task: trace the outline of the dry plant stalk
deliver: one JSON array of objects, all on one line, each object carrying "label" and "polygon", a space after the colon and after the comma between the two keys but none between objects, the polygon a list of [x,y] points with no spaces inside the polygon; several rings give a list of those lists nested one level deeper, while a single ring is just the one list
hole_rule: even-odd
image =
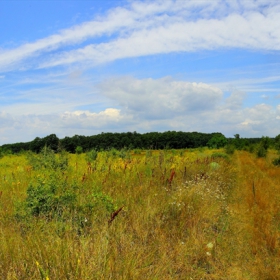
[{"label": "dry plant stalk", "polygon": [[169,186],[171,186],[173,179],[175,175],[175,171],[173,169],[170,176],[170,178],[168,180]]},{"label": "dry plant stalk", "polygon": [[109,227],[113,221],[122,210],[124,207],[123,205],[122,207],[121,207],[117,210],[111,214],[111,217],[109,221],[108,222]]}]

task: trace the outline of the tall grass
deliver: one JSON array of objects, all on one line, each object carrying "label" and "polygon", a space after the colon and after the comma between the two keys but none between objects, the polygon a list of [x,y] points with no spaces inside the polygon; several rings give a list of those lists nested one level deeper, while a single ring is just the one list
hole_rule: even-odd
[{"label": "tall grass", "polygon": [[[0,279],[278,279],[279,272],[278,257],[278,235],[280,224],[279,191],[280,171],[264,159],[257,159],[251,154],[237,151],[234,155],[227,157],[212,157],[213,150],[199,151],[150,151],[141,153],[109,151],[96,153],[92,164],[84,154],[63,155],[63,162],[68,164],[66,168],[54,170],[47,165],[40,164],[40,156],[33,155],[33,161],[23,155],[3,157],[0,161],[0,179],[2,195],[0,201]],[[61,157],[56,155],[57,161],[51,155],[52,166],[61,161]],[[43,208],[41,212],[32,212],[34,204]],[[254,181],[255,195],[251,189]],[[30,195],[32,187],[34,192]]]}]

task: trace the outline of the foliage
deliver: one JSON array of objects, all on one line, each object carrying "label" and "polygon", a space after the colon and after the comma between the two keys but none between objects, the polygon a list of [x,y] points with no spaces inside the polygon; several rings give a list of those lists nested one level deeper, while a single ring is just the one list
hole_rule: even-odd
[{"label": "foliage", "polygon": [[98,152],[94,149],[90,150],[90,151],[86,153],[86,161],[91,163],[95,162],[98,156]]},{"label": "foliage", "polygon": [[119,157],[123,159],[130,159],[131,155],[130,154],[130,150],[125,148],[124,148],[120,150],[119,153]]},{"label": "foliage", "polygon": [[267,155],[267,151],[264,146],[260,144],[257,149],[256,152],[257,157],[261,158],[261,157],[265,158]]},{"label": "foliage", "polygon": [[27,156],[29,163],[35,170],[41,169],[41,168],[53,170],[66,170],[68,166],[68,155],[66,152],[62,152],[58,155],[55,154],[54,151],[49,148],[49,147],[45,146],[38,155],[34,154],[31,152],[28,153]]},{"label": "foliage", "polygon": [[61,178],[55,174],[52,174],[48,177],[38,177],[32,182],[29,185],[26,192],[26,199],[17,205],[15,216],[19,221],[31,221],[32,216],[49,221],[55,220],[56,222],[65,223],[65,226],[70,223],[70,226],[81,234],[86,222],[88,228],[95,219],[100,219],[109,218],[110,214],[115,211],[115,206],[111,197],[98,190],[93,190],[93,192],[85,197],[81,198],[79,187],[75,184],[69,184]]},{"label": "foliage", "polygon": [[76,154],[82,154],[83,152],[83,147],[79,146],[77,146],[75,150]]},{"label": "foliage", "polygon": [[212,137],[207,144],[208,147],[213,148],[219,148],[224,147],[227,143],[228,142],[225,136],[221,135],[216,135]]},{"label": "foliage", "polygon": [[280,157],[278,157],[271,162],[276,166],[280,166]]},{"label": "foliage", "polygon": [[263,136],[261,140],[261,145],[265,150],[269,150],[268,149],[271,143],[271,141],[269,137],[265,137]]},{"label": "foliage", "polygon": [[140,155],[142,151],[141,149],[134,149],[134,151],[133,151],[135,155]]},{"label": "foliage", "polygon": [[280,134],[276,136],[274,140],[274,146],[277,151],[280,152]]},{"label": "foliage", "polygon": [[48,218],[52,218],[55,216],[64,216],[65,212],[69,212],[73,211],[76,203],[77,197],[75,190],[75,186],[73,186],[66,188],[65,184],[60,184],[59,179],[55,176],[47,179],[39,177],[35,182],[30,184],[27,189],[26,206],[29,213],[34,216],[45,216]]},{"label": "foliage", "polygon": [[205,147],[212,137],[225,138],[222,133],[209,133],[211,134],[195,132],[168,131],[162,133],[156,132],[152,132],[141,134],[136,132],[118,133],[102,133],[97,135],[89,136],[75,135],[72,137],[67,137],[60,139],[54,134],[52,134],[43,138],[37,137],[32,142],[8,144],[1,146],[6,149],[10,149],[14,153],[18,153],[22,150],[29,150],[33,152],[38,153],[42,150],[44,146],[48,146],[55,152],[62,150],[72,153],[76,153],[76,148],[79,146],[83,148],[83,151],[88,151],[92,149],[95,149],[99,151],[104,150],[108,150],[112,148],[119,150],[126,148],[133,149],[164,149],[168,147],[168,149],[175,149],[192,148]]},{"label": "foliage", "polygon": [[269,137],[265,137],[263,136],[260,143],[259,144],[256,151],[257,157],[262,158],[260,157],[265,157],[267,156],[267,152],[270,145],[270,141]]},{"label": "foliage", "polygon": [[226,154],[231,155],[233,155],[235,151],[235,146],[232,144],[228,144],[225,146],[225,150]]}]

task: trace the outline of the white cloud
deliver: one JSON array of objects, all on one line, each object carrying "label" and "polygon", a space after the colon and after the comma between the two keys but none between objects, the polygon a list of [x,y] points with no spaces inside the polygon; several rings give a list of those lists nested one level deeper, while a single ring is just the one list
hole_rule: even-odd
[{"label": "white cloud", "polygon": [[[123,58],[174,52],[190,52],[200,50],[209,50],[223,48],[241,48],[257,50],[280,50],[280,5],[275,1],[229,1],[176,1],[169,0],[159,1],[137,1],[131,2],[125,7],[118,7],[111,10],[105,15],[88,22],[60,31],[56,34],[36,41],[24,44],[15,49],[0,51],[0,70],[7,71],[21,65],[20,69],[25,69],[29,67],[50,67],[81,62],[94,65]],[[106,42],[96,43],[95,39],[101,36],[107,36]],[[63,51],[63,46],[70,46],[70,51]],[[84,42],[85,46],[79,44]]]},{"label": "white cloud", "polygon": [[166,53],[177,52],[190,52],[202,50],[209,50],[225,48],[240,48],[260,50],[280,50],[280,13],[276,14],[270,14],[266,17],[260,13],[255,12],[247,15],[241,15],[233,14],[221,19],[202,19],[195,21],[177,21],[177,19],[167,24],[156,26],[153,22],[149,28],[134,31],[125,37],[120,37],[107,43],[95,44],[89,44],[85,47],[66,52],[59,53],[52,58],[48,59],[39,66],[42,67],[49,67],[86,61],[95,65],[101,63],[113,61],[118,59]]},{"label": "white cloud", "polygon": [[4,112],[0,113],[0,142],[4,143],[33,140],[36,136],[42,137],[55,132],[60,138],[77,134],[84,135],[91,135],[107,131],[114,132],[136,131],[140,132],[173,130],[210,132],[219,131],[230,137],[237,133],[244,137],[259,137],[263,135],[274,136],[279,134],[280,116],[280,105],[274,107],[264,103],[245,108],[243,103],[244,93],[239,91],[232,92],[227,98],[220,89],[208,84],[177,81],[170,78],[152,79],[137,79],[130,77],[109,78],[99,85],[99,94],[107,97],[115,107],[108,107],[98,112],[93,112],[89,110],[69,110],[63,113],[40,113],[12,115]]},{"label": "white cloud", "polygon": [[36,136],[43,137],[53,133],[57,134],[60,138],[67,136],[67,135],[72,136],[76,134],[83,135],[91,135],[99,133],[102,131],[109,131],[122,130],[123,127],[128,127],[130,122],[130,116],[125,116],[121,114],[120,110],[113,108],[108,108],[97,113],[93,113],[88,111],[79,111],[67,112],[60,114],[28,114],[16,116],[11,115],[4,112],[0,112],[0,119],[1,123],[0,132],[0,144],[19,142],[32,141]]},{"label": "white cloud", "polygon": [[[14,49],[0,49],[0,71],[46,68],[66,65],[70,66],[65,74],[60,68],[52,69],[53,73],[46,69],[23,73],[12,72],[1,76],[0,115],[0,141],[16,142],[20,135],[20,141],[26,141],[55,132],[60,136],[79,134],[91,135],[103,131],[158,131],[168,130],[203,131],[207,132],[220,131],[230,136],[238,132],[243,136],[277,135],[280,118],[280,109],[266,104],[248,105],[244,108],[245,93],[257,93],[266,103],[266,97],[272,92],[280,93],[277,84],[280,80],[279,65],[275,63],[269,73],[267,66],[251,64],[253,68],[240,69],[220,69],[214,74],[206,69],[203,75],[214,77],[210,85],[209,78],[199,79],[193,74],[195,82],[175,80],[170,77],[155,79],[138,79],[130,77],[119,77],[108,79],[96,85],[97,81],[104,78],[104,73],[91,73],[84,71],[89,67],[119,59],[175,52],[194,52],[200,50],[209,50],[237,48],[266,51],[280,51],[280,1],[240,1],[234,0],[204,1],[158,0],[156,1],[128,1],[125,6],[112,9],[107,13],[92,20],[58,32],[46,38],[20,45]],[[230,97],[225,97],[223,91],[231,92]],[[224,77],[232,79],[226,83]],[[114,68],[114,72],[121,68]]]},{"label": "white cloud", "polygon": [[202,83],[193,83],[181,81],[175,81],[170,78],[162,78],[157,80],[149,79],[138,80],[131,77],[126,77],[124,78],[112,78],[114,79],[104,81],[99,87],[103,95],[116,101],[118,105],[126,111],[140,116],[141,118],[148,119],[167,119],[175,115],[182,114],[186,112],[196,112],[214,110],[222,99],[223,93],[219,88]]},{"label": "white cloud", "polygon": [[83,128],[95,127],[96,128],[101,128],[108,125],[108,123],[112,125],[121,121],[123,117],[120,113],[120,110],[113,108],[108,108],[98,113],[92,113],[88,111],[82,111],[66,112],[61,115],[61,119],[62,121],[61,125],[64,126],[72,126],[75,124],[80,127]]},{"label": "white cloud", "polygon": [[226,107],[232,110],[237,109],[241,109],[243,104],[243,101],[246,96],[246,93],[242,91],[240,91],[234,90],[231,94],[226,100]]}]

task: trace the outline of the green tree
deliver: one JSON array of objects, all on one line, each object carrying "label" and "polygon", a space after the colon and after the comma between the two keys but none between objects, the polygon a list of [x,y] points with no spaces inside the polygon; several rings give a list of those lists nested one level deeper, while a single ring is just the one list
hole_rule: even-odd
[{"label": "green tree", "polygon": [[277,151],[280,152],[280,134],[276,136],[274,142],[274,146]]},{"label": "green tree", "polygon": [[266,136],[266,137],[263,136],[261,140],[261,144],[265,150],[269,150],[268,149],[270,145],[270,141],[271,142],[270,138]]},{"label": "green tree", "polygon": [[211,148],[219,148],[223,147],[228,143],[227,139],[224,135],[220,134],[222,135],[216,135],[214,136],[208,141],[207,146]]}]

